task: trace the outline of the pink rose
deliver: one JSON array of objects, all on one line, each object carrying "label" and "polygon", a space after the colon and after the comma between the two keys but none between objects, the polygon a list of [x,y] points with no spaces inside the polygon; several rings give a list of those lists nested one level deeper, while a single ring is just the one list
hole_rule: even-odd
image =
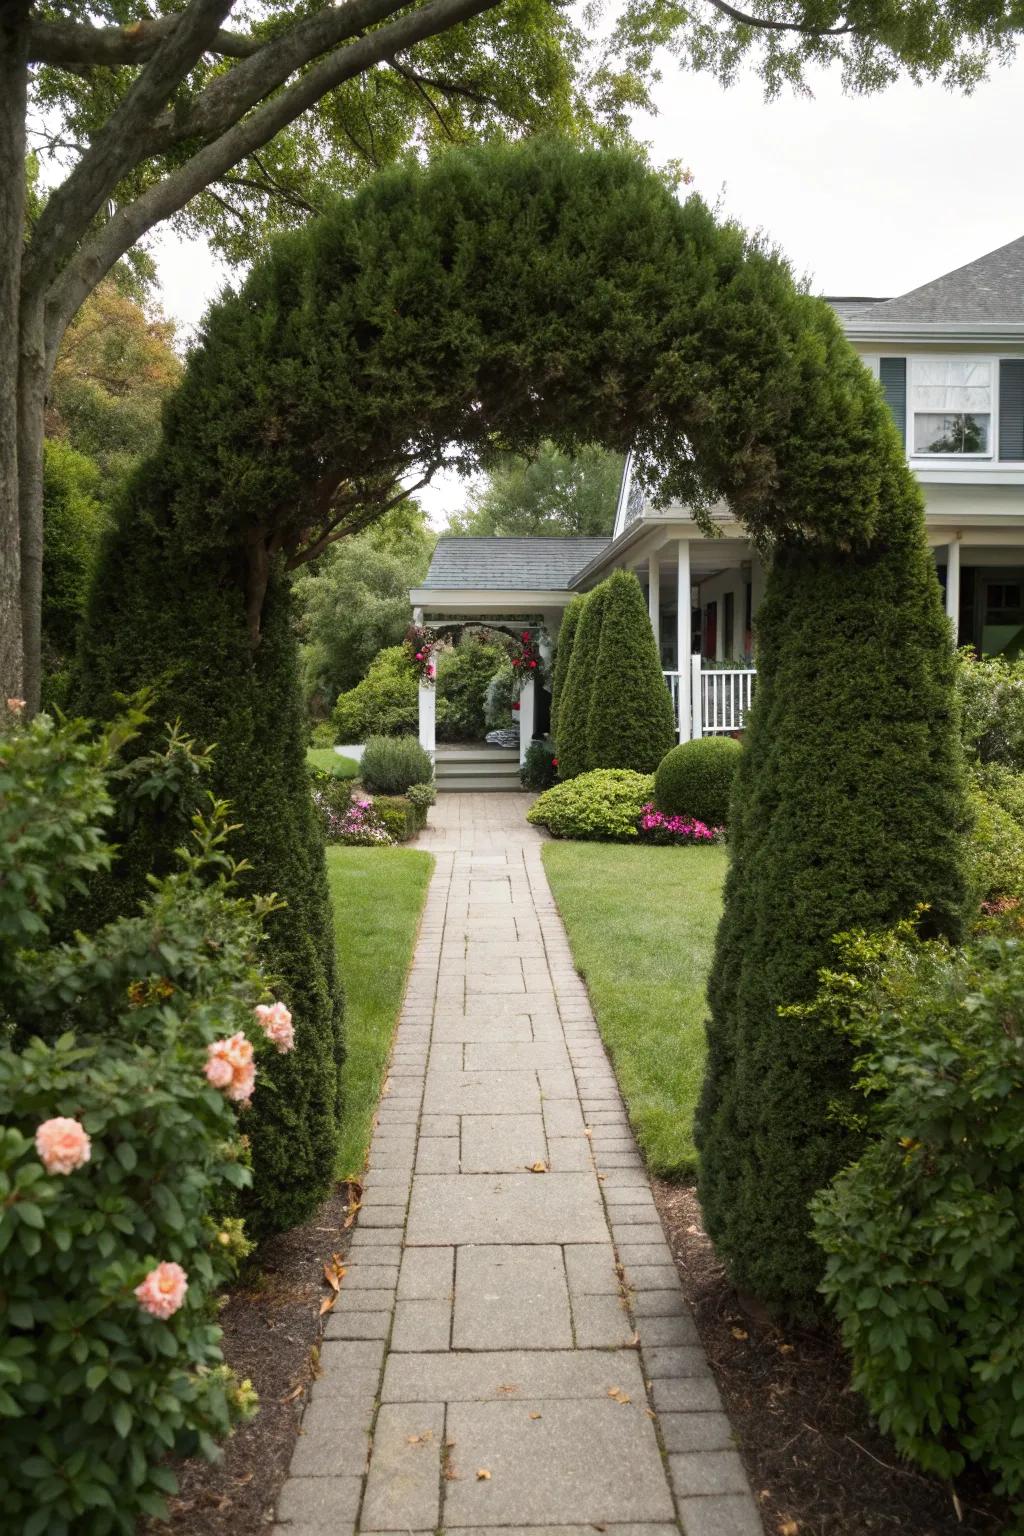
[{"label": "pink rose", "polygon": [[294,1048],[294,1031],[291,1013],[282,1001],[278,1001],[271,1005],[258,1005],[254,1010],[267,1038],[277,1046],[279,1052],[286,1053]]},{"label": "pink rose", "polygon": [[39,1125],[35,1137],[35,1146],[48,1173],[68,1175],[89,1161],[91,1156],[91,1140],[78,1119],[57,1116]]},{"label": "pink rose", "polygon": [[188,1286],[187,1273],[178,1263],[164,1261],[149,1272],[134,1292],[142,1308],[156,1318],[166,1320],[182,1306]]},{"label": "pink rose", "polygon": [[418,661],[423,661],[423,652],[417,652],[414,658]]},{"label": "pink rose", "polygon": [[228,1098],[236,1102],[243,1102],[250,1098],[254,1088],[255,1070],[253,1059],[253,1048],[243,1032],[239,1032],[231,1037],[213,1042],[207,1046],[208,1059],[204,1069],[205,1075],[214,1086],[223,1090]]},{"label": "pink rose", "polygon": [[24,710],[26,703],[25,699],[16,697],[10,697],[6,699],[6,707],[9,712],[16,715],[21,713]]}]

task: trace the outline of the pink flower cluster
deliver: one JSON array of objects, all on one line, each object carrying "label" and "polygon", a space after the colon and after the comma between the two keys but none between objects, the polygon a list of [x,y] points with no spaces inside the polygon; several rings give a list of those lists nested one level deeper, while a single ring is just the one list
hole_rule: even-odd
[{"label": "pink flower cluster", "polygon": [[263,1029],[266,1038],[276,1045],[279,1052],[284,1053],[294,1049],[294,1030],[291,1013],[283,1002],[277,1001],[271,1005],[257,1005],[254,1010],[257,1020]]},{"label": "pink flower cluster", "polygon": [[356,797],[345,812],[340,814],[334,811],[327,810],[327,829],[330,840],[361,846],[390,844],[393,840],[373,807],[373,803],[369,798]]},{"label": "pink flower cluster", "polygon": [[91,1141],[83,1126],[77,1119],[65,1117],[55,1117],[40,1124],[35,1135],[36,1148],[47,1172],[51,1174],[68,1175],[88,1162],[91,1156]]},{"label": "pink flower cluster", "polygon": [[253,1057],[253,1047],[243,1032],[237,1032],[231,1037],[213,1042],[207,1046],[207,1060],[204,1070],[206,1077],[213,1086],[224,1091],[229,1099],[236,1102],[246,1102],[251,1098],[255,1083],[255,1065]]},{"label": "pink flower cluster", "polygon": [[640,833],[654,840],[673,841],[683,843],[710,843],[720,840],[722,829],[710,827],[698,819],[681,816],[667,816],[656,809],[652,802],[642,807],[639,825]]},{"label": "pink flower cluster", "polygon": [[163,1261],[148,1273],[143,1280],[135,1289],[134,1293],[142,1308],[156,1318],[166,1320],[182,1306],[188,1286],[187,1272],[176,1262]]}]

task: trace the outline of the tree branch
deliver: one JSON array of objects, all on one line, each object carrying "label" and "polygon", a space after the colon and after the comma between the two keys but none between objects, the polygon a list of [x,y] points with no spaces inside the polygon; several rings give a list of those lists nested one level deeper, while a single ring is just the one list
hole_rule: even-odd
[{"label": "tree branch", "polygon": [[[32,20],[29,29],[29,54],[31,62],[72,68],[101,66],[114,67],[143,63],[153,55],[159,45],[179,24],[182,16],[178,14],[142,20],[122,26],[96,27],[69,22]],[[226,30],[218,30],[206,50],[225,57],[246,58],[257,52],[264,44],[264,39]]]},{"label": "tree branch", "polygon": [[313,542],[290,554],[286,560],[286,569],[290,571],[298,568],[316,558],[331,545],[346,537],[350,537],[362,531],[388,512],[428,484],[439,465],[434,463],[421,479],[401,491],[382,505],[362,503],[364,509],[360,515],[347,521],[342,517],[331,522],[317,537]]},{"label": "tree branch", "polygon": [[154,225],[181,209],[191,198],[267,142],[331,90],[393,55],[494,7],[501,0],[432,0],[425,6],[325,57],[257,110],[194,155],[189,161],[114,215],[77,253],[55,284],[47,308],[48,353],[55,350],[64,327],[89,292],[125,252]]},{"label": "tree branch", "polygon": [[462,97],[482,106],[489,106],[494,104],[493,98],[478,90],[462,83],[437,79],[418,72],[392,58],[386,61],[394,71],[411,83],[424,87],[432,88],[445,95]]},{"label": "tree branch", "polygon": [[232,0],[194,0],[162,42],[67,179],[49,198],[35,226],[23,266],[23,293],[41,293],[85,234],[98,211],[127,172],[141,161],[140,149],[155,113],[163,106],[206,49],[232,5]]},{"label": "tree branch", "polygon": [[734,7],[725,0],[708,0],[713,8],[737,22],[757,29],[800,33],[806,35],[826,37],[848,34],[856,30],[852,23],[845,23],[832,28],[821,28],[808,23],[790,22],[760,17],[744,13]]}]

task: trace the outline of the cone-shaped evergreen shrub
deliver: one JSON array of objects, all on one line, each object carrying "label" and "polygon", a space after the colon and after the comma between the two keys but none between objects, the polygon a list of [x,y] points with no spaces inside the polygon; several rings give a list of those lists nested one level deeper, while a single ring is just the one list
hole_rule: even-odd
[{"label": "cone-shaped evergreen shrub", "polygon": [[557,741],[559,705],[564,688],[572,653],[576,633],[584,602],[582,596],[573,596],[566,606],[558,632],[552,678],[550,720],[550,736]]},{"label": "cone-shaped evergreen shrub", "polygon": [[602,583],[585,596],[579,615],[559,706],[559,723],[556,738],[559,777],[564,780],[575,777],[589,768],[588,733],[590,702],[597,675],[596,666],[606,595],[606,585]]},{"label": "cone-shaped evergreen shrub", "polygon": [[677,738],[670,693],[665,685],[645,598],[633,571],[615,570],[602,585],[605,589],[604,606],[588,713],[586,754],[588,769],[613,768],[652,774]]},{"label": "cone-shaped evergreen shrub", "polygon": [[957,934],[964,895],[961,850],[965,821],[961,762],[952,713],[954,660],[934,567],[924,542],[919,495],[901,460],[888,476],[889,510],[887,533],[859,552],[783,547],[777,553],[757,620],[759,676],[734,793],[730,867],[710,986],[709,1058],[697,1122],[701,1195],[707,1226],[735,1284],[780,1311],[799,1314],[813,1310],[824,1261],[811,1238],[808,1202],[857,1151],[857,1139],[829,1108],[848,1093],[852,1051],[847,1041],[802,1019],[780,1018],[776,1007],[814,996],[817,971],[833,959],[831,936],[855,926],[875,928],[911,914],[917,902],[930,903],[929,925],[937,932]]},{"label": "cone-shaped evergreen shrub", "polygon": [[669,751],[658,766],[655,781],[655,804],[662,813],[672,816],[687,816],[701,821],[710,827],[726,826],[729,815],[731,794],[741,752],[741,743],[727,736],[710,736],[681,743]]}]

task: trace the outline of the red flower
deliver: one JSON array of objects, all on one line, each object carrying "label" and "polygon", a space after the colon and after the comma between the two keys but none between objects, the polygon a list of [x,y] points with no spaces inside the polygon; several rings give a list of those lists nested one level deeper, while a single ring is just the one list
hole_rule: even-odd
[{"label": "red flower", "polygon": [[512,666],[515,667],[519,666],[521,663],[521,658],[512,658]]},{"label": "red flower", "polygon": [[535,669],[537,666],[537,661],[531,660],[529,664],[530,668]]},{"label": "red flower", "polygon": [[551,760],[551,766],[557,768],[559,760],[558,760],[557,756]]},{"label": "red flower", "polygon": [[529,640],[529,632],[525,631],[521,633],[521,638],[524,642]]},{"label": "red flower", "polygon": [[520,703],[517,701],[512,703],[511,707],[514,712],[520,710]]}]

